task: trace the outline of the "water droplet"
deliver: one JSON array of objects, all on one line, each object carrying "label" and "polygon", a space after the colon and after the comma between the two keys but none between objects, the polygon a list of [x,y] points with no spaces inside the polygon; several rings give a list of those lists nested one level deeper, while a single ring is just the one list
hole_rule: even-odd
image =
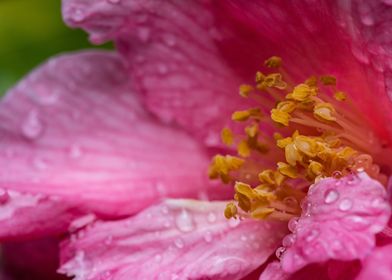
[{"label": "water droplet", "polygon": [[343,211],[347,211],[351,209],[353,205],[353,203],[351,199],[346,198],[342,200],[339,204],[339,210]]},{"label": "water droplet", "polygon": [[176,247],[181,249],[182,248],[184,247],[184,243],[182,239],[180,238],[179,238],[175,240],[174,243]]},{"label": "water droplet", "polygon": [[183,232],[188,232],[193,230],[194,228],[194,223],[192,218],[190,214],[185,209],[180,212],[176,219],[176,224],[179,230]]},{"label": "water droplet", "polygon": [[375,22],[374,21],[373,17],[371,15],[367,14],[368,15],[363,15],[361,18],[362,23],[367,26],[370,26],[374,25]]},{"label": "water droplet", "polygon": [[33,140],[37,138],[42,134],[43,130],[43,125],[39,119],[38,114],[38,112],[33,110],[34,111],[30,111],[30,112],[22,125],[22,135],[31,140]]},{"label": "water droplet", "polygon": [[107,1],[111,4],[118,4],[122,1],[120,0],[109,0]]},{"label": "water droplet", "polygon": [[170,47],[172,47],[176,45],[176,41],[175,37],[171,34],[164,34],[163,39],[166,45]]},{"label": "water droplet", "polygon": [[154,260],[159,263],[160,262],[162,261],[162,256],[160,254],[156,254],[158,255],[155,255]]},{"label": "water droplet", "polygon": [[338,171],[334,171],[332,174],[332,177],[336,179],[340,179],[343,175],[342,172]]},{"label": "water droplet", "polygon": [[33,166],[38,170],[44,170],[48,167],[47,162],[43,159],[38,157],[33,160]]},{"label": "water droplet", "polygon": [[304,200],[303,200],[301,204],[301,207],[305,216],[310,216],[311,213],[312,203],[308,201]]},{"label": "water droplet", "polygon": [[327,204],[329,204],[333,203],[338,200],[339,196],[339,193],[334,189],[330,189],[326,191],[324,197],[324,202]]},{"label": "water droplet", "polygon": [[290,207],[295,208],[298,206],[298,201],[294,197],[290,196],[283,198],[283,202],[286,206]]},{"label": "water droplet", "polygon": [[293,217],[295,218],[291,218],[289,221],[288,225],[288,229],[292,232],[294,232],[296,229],[298,225],[299,218],[297,217]]},{"label": "water droplet", "polygon": [[212,212],[210,212],[207,217],[207,221],[210,223],[212,223],[216,222],[216,218],[217,219],[215,214]]},{"label": "water droplet", "polygon": [[76,9],[73,14],[72,17],[72,19],[76,22],[81,22],[84,18],[85,16],[82,10],[80,9]]},{"label": "water droplet", "polygon": [[351,216],[345,217],[343,221],[344,221],[343,226],[350,230],[361,230],[368,227],[369,226],[369,222],[360,216],[354,215]]},{"label": "water droplet", "polygon": [[279,247],[276,251],[275,253],[277,258],[280,259],[282,258],[286,250],[286,248],[284,247]]},{"label": "water droplet", "polygon": [[291,244],[294,244],[296,237],[294,234],[289,234],[285,236],[282,241],[282,245],[285,247],[289,247],[293,245]]},{"label": "water droplet", "polygon": [[167,65],[163,64],[158,64],[157,67],[158,72],[163,75],[163,74],[167,74],[168,73],[168,69]]},{"label": "water droplet", "polygon": [[82,155],[82,150],[80,146],[76,144],[75,144],[71,146],[69,150],[69,157],[73,159],[76,159],[81,157]]},{"label": "water droplet", "polygon": [[309,234],[306,238],[306,241],[309,242],[310,242],[317,238],[319,234],[319,231],[316,229],[312,229]]},{"label": "water droplet", "polygon": [[247,238],[248,239],[246,235],[242,235],[241,234],[240,239],[245,242],[246,240],[247,242]]},{"label": "water droplet", "polygon": [[232,218],[228,220],[228,223],[231,228],[233,228],[237,227],[240,223],[241,222],[240,219],[236,219]]},{"label": "water droplet", "polygon": [[171,226],[171,222],[168,220],[166,220],[163,225],[165,228],[170,228]]},{"label": "water droplet", "polygon": [[155,185],[155,188],[157,192],[160,197],[166,197],[167,195],[167,188],[165,184],[161,182],[157,182]]},{"label": "water droplet", "polygon": [[10,198],[10,197],[7,190],[3,189],[0,189],[0,204],[4,204],[8,202]]},{"label": "water droplet", "polygon": [[207,231],[204,236],[204,240],[208,243],[212,241],[213,240],[213,236],[211,232],[209,231]]},{"label": "water droplet", "polygon": [[162,206],[161,210],[162,214],[167,215],[169,212],[169,208],[165,205],[163,206]]},{"label": "water droplet", "polygon": [[111,245],[113,240],[113,236],[109,235],[108,238],[107,236],[104,242],[105,244],[109,246],[110,245]]},{"label": "water droplet", "polygon": [[145,27],[139,27],[137,30],[137,35],[141,42],[146,43],[148,42],[151,36],[151,32],[149,28]]}]

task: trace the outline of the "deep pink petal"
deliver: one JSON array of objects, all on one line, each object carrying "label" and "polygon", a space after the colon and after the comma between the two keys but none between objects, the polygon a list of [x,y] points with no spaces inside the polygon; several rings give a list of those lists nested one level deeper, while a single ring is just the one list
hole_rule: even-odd
[{"label": "deep pink petal", "polygon": [[[338,77],[338,87],[351,95],[380,137],[391,140],[390,112],[392,107],[388,94],[392,77],[390,73],[391,55],[388,50],[389,16],[392,7],[377,1],[354,1],[351,6],[343,4],[351,2],[317,1],[245,1],[241,0],[192,2],[190,7],[188,2],[123,0],[114,4],[107,0],[93,1],[65,0],[63,12],[65,20],[72,26],[82,27],[89,32],[93,41],[99,42],[111,39],[117,40],[119,49],[130,62],[132,77],[146,95],[148,108],[166,121],[174,121],[203,137],[207,144],[217,144],[217,131],[224,126],[230,113],[240,107],[236,96],[238,84],[251,81],[256,70],[260,68],[264,59],[272,55],[280,55],[284,58],[285,71],[293,81],[300,82],[312,75],[333,74]],[[365,29],[363,25],[373,25]],[[359,21],[359,27],[353,29]],[[242,106],[248,106],[241,100]],[[368,58],[366,52],[372,54]]]},{"label": "deep pink petal", "polygon": [[131,88],[123,65],[117,55],[106,52],[86,52],[81,54],[66,55],[51,60],[37,69],[9,92],[0,105],[0,187],[29,193],[56,196],[64,203],[73,205],[80,204],[88,210],[107,215],[121,215],[133,213],[164,197],[195,197],[207,190],[206,171],[209,160],[203,149],[187,135],[175,129],[163,126],[143,110],[137,96]]},{"label": "deep pink petal", "polygon": [[[234,73],[239,69],[233,69],[221,55],[215,43],[222,40],[225,35],[215,26],[212,5],[209,1],[193,1],[189,2],[175,1],[165,1],[123,0],[114,5],[107,1],[89,1],[69,0],[63,2],[63,13],[65,21],[72,26],[82,27],[89,32],[92,41],[99,42],[110,39],[116,39],[118,47],[129,63],[131,76],[134,82],[145,95],[148,108],[166,122],[173,122],[179,124],[192,133],[201,137],[207,145],[219,145],[219,132],[225,124],[230,123],[230,116],[233,111],[249,106],[238,94],[238,86],[245,81]],[[263,63],[261,59],[257,64]]]},{"label": "deep pink petal", "polygon": [[8,275],[10,279],[19,280],[63,280],[68,279],[61,275],[55,272],[59,264],[59,237],[54,238],[34,240],[34,241],[14,243],[10,242],[2,244],[2,265],[4,272]]},{"label": "deep pink petal", "polygon": [[288,247],[281,260],[283,269],[288,272],[293,272],[310,263],[326,262],[328,259],[345,260],[363,259],[375,247],[375,234],[382,231],[390,216],[390,207],[386,199],[386,191],[380,183],[368,177],[366,173],[362,172],[357,175],[350,175],[341,179],[325,178],[310,188],[306,201],[303,205],[303,211],[291,239],[293,244]]},{"label": "deep pink petal", "polygon": [[162,204],[147,209],[136,216],[123,220],[112,222],[98,222],[65,243],[62,250],[62,266],[60,271],[69,275],[76,275],[76,279],[100,279],[106,275],[111,276],[113,280],[124,279],[238,279],[244,276],[263,263],[274,250],[280,239],[285,232],[285,223],[277,222],[264,222],[248,220],[243,221],[227,220],[223,217],[224,202],[202,202],[190,200],[169,200]]},{"label": "deep pink petal", "polygon": [[267,266],[260,276],[259,280],[288,280],[290,276],[290,275],[282,270],[280,262],[276,261],[274,261],[267,265]]},{"label": "deep pink petal", "polygon": [[387,280],[391,279],[392,271],[392,245],[387,245],[387,246],[375,248],[369,256],[364,260],[361,272],[356,280],[367,280],[372,279],[383,280]]}]

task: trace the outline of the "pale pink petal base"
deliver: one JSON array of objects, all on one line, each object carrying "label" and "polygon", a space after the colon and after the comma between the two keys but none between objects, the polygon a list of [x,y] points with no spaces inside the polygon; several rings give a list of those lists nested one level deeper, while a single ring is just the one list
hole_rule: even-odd
[{"label": "pale pink petal base", "polygon": [[280,240],[285,233],[285,222],[271,222],[228,220],[222,215],[226,202],[204,202],[189,200],[169,200],[164,203],[147,209],[136,216],[128,219],[114,222],[97,222],[63,244],[61,272],[71,276],[75,275],[77,280],[86,279],[97,280],[103,277],[110,277],[117,279],[240,279],[262,264],[275,249]]},{"label": "pale pink petal base", "polygon": [[339,179],[327,178],[322,180],[310,188],[308,196],[303,204],[303,212],[296,226],[292,226],[293,234],[285,238],[288,247],[281,260],[283,269],[291,273],[311,263],[325,262],[329,259],[342,260],[364,259],[375,246],[375,234],[382,231],[389,219],[391,210],[388,203],[385,189],[379,182],[372,179],[363,171],[355,175],[350,175]]}]

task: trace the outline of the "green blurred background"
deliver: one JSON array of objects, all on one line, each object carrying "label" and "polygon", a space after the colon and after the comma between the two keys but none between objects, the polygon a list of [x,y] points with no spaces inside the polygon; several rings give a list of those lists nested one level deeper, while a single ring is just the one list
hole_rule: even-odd
[{"label": "green blurred background", "polygon": [[[61,13],[61,0],[0,0],[0,96],[12,85],[37,65],[44,61],[51,56],[62,52],[91,47],[87,39],[87,34],[80,30],[73,30],[69,28],[62,22]],[[109,49],[110,46],[103,46]]]}]

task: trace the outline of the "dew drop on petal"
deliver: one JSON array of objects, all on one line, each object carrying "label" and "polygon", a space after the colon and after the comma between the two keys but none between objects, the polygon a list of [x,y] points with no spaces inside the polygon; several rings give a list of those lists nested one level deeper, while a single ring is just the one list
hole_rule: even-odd
[{"label": "dew drop on petal", "polygon": [[282,258],[284,253],[285,253],[286,249],[285,247],[280,247],[276,250],[275,254],[278,259],[281,259]]},{"label": "dew drop on petal", "polygon": [[81,157],[82,155],[82,150],[80,146],[76,144],[72,145],[69,149],[69,157],[73,159],[76,159]]},{"label": "dew drop on petal", "polygon": [[33,140],[39,137],[42,133],[44,128],[43,125],[39,119],[38,114],[39,113],[33,110],[28,115],[22,125],[22,135],[28,139]]},{"label": "dew drop on petal", "polygon": [[240,219],[236,219],[232,218],[228,220],[228,223],[231,228],[233,228],[237,227],[240,223],[241,222]]},{"label": "dew drop on petal", "polygon": [[156,256],[155,254],[154,260],[159,263],[160,261],[161,263],[162,257],[160,254],[157,254]]},{"label": "dew drop on petal", "polygon": [[8,202],[10,198],[10,197],[7,190],[3,189],[0,189],[0,204],[4,204]]},{"label": "dew drop on petal", "polygon": [[84,18],[85,16],[82,10],[80,9],[76,9],[73,14],[72,19],[76,22],[81,22]]},{"label": "dew drop on petal", "polygon": [[46,161],[43,158],[37,157],[35,159],[34,157],[33,164],[34,168],[38,170],[43,170],[47,169],[48,165]]},{"label": "dew drop on petal", "polygon": [[293,217],[295,218],[291,218],[288,223],[288,229],[292,232],[294,232],[296,229],[298,224],[299,218],[297,217]]},{"label": "dew drop on petal", "polygon": [[207,231],[204,235],[204,240],[208,243],[212,241],[213,240],[213,236],[211,232],[209,231]]},{"label": "dew drop on petal", "polygon": [[315,229],[312,229],[309,234],[306,238],[306,241],[309,242],[310,242],[316,239],[319,235],[319,231]]},{"label": "dew drop on petal", "polygon": [[181,249],[182,248],[184,247],[184,243],[182,239],[181,238],[177,238],[174,242],[174,243],[176,247]]},{"label": "dew drop on petal", "polygon": [[207,217],[207,221],[210,223],[214,223],[216,220],[217,219],[215,214],[212,212],[210,212]]},{"label": "dew drop on petal", "polygon": [[353,205],[353,203],[351,199],[346,198],[342,200],[339,204],[339,210],[343,211],[347,211],[351,209]]},{"label": "dew drop on petal", "polygon": [[118,4],[122,1],[120,0],[108,0],[109,3],[114,4]]},{"label": "dew drop on petal", "polygon": [[191,215],[185,209],[180,212],[176,219],[176,224],[179,230],[183,232],[188,232],[193,230],[194,228],[194,223]]},{"label": "dew drop on petal", "polygon": [[329,190],[325,192],[324,201],[327,204],[329,204],[333,203],[338,200],[339,197],[339,193],[334,189],[329,189]]},{"label": "dew drop on petal", "polygon": [[295,237],[296,238],[294,234],[289,234],[284,237],[282,241],[282,245],[285,247],[289,247],[293,245],[295,241]]}]

